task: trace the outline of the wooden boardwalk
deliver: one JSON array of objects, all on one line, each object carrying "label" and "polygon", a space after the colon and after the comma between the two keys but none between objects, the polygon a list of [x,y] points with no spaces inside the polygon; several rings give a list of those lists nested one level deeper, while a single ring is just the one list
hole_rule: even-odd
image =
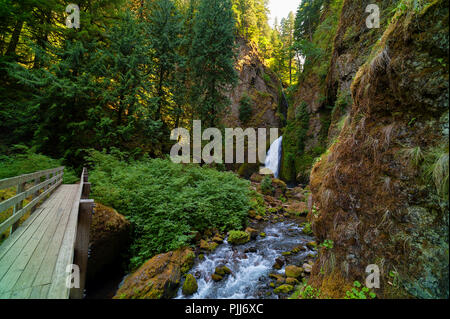
[{"label": "wooden boardwalk", "polygon": [[[9,207],[14,207],[14,213],[0,225],[0,234],[11,228],[11,235],[0,245],[0,299],[18,298],[23,299],[55,299],[82,298],[87,265],[89,234],[89,229],[93,205],[93,200],[86,200],[91,186],[87,181],[87,171],[84,169],[80,184],[72,185],[61,185],[63,170],[52,171],[53,177],[49,177],[48,171],[44,171],[4,180],[0,180],[0,189],[11,186],[11,183],[21,182],[17,186],[17,195],[5,201],[0,204],[0,213]],[[23,199],[32,197],[28,206],[23,207]],[[79,270],[79,276],[75,277],[73,272],[74,264]],[[19,226],[18,221],[28,215],[30,216]],[[27,189],[25,179],[28,183],[31,179],[33,185]],[[40,181],[44,177],[46,181]]]}]

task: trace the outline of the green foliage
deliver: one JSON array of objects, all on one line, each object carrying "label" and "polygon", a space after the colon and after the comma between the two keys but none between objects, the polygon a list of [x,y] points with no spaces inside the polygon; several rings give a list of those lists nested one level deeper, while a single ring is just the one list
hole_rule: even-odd
[{"label": "green foliage", "polygon": [[[27,150],[26,152],[17,154],[12,154],[8,156],[0,155],[0,179],[18,176],[24,174],[32,173],[37,171],[60,167],[60,166],[64,166],[62,160],[57,160],[41,154],[37,154]],[[74,184],[80,179],[72,168],[66,166],[64,172],[63,183],[68,184]]]},{"label": "green foliage", "polygon": [[131,267],[135,268],[156,254],[179,248],[188,245],[193,237],[195,231],[201,231],[212,228],[216,228],[225,231],[231,229],[239,229],[245,225],[249,208],[250,194],[248,181],[237,178],[234,174],[219,172],[213,169],[206,169],[193,165],[181,165],[175,164],[168,160],[156,159],[145,159],[138,161],[125,162],[118,156],[92,151],[88,159],[92,166],[89,177],[92,184],[93,198],[105,204],[113,207],[126,216],[134,224],[135,232],[131,250],[132,256]]},{"label": "green foliage", "polygon": [[302,232],[305,234],[310,236],[314,234],[313,233],[311,226],[311,223],[307,222],[305,222],[304,224],[303,222],[303,227]]},{"label": "green foliage", "polygon": [[346,295],[345,299],[372,299],[376,298],[376,294],[375,293],[370,291],[366,286],[362,287],[361,283],[358,281],[354,281],[354,286],[351,290],[347,291],[346,290]]},{"label": "green foliage", "polygon": [[431,181],[434,185],[437,193],[440,197],[444,199],[448,199],[449,191],[449,150],[448,141],[444,141],[438,146],[428,150],[424,156],[424,160],[422,168],[424,172],[425,178],[427,181]]},{"label": "green foliage", "polygon": [[241,98],[240,100],[239,113],[239,118],[242,123],[247,123],[250,119],[252,115],[252,109],[251,105],[252,101],[251,97],[244,93]]},{"label": "green foliage", "polygon": [[300,293],[299,296],[300,294],[301,299],[318,299],[320,295],[321,291],[320,290],[315,288],[310,285],[306,285]]},{"label": "green foliage", "polygon": [[263,193],[264,194],[272,194],[274,190],[274,188],[272,184],[272,180],[269,176],[265,176],[262,181],[260,185],[261,189],[261,190]]},{"label": "green foliage", "polygon": [[235,23],[232,10],[231,0],[200,0],[198,11],[195,18],[194,36],[189,55],[194,78],[196,82],[194,95],[196,108],[201,120],[207,123],[213,128],[218,121],[217,116],[229,105],[229,99],[224,95],[225,88],[229,85],[235,85],[237,81],[237,75],[233,64],[235,55],[233,51],[235,38],[234,37],[234,27]]},{"label": "green foliage", "polygon": [[288,121],[283,134],[283,152],[282,175],[283,179],[290,181],[295,181],[297,172],[297,158],[302,155],[305,147],[305,142],[307,135],[309,124],[309,119],[308,106],[304,101],[296,108],[295,115],[295,119]]},{"label": "green foliage", "polygon": [[324,247],[326,249],[332,249],[334,245],[334,242],[331,240],[327,240],[329,239],[325,240],[324,241],[324,242],[320,244],[320,247]]}]

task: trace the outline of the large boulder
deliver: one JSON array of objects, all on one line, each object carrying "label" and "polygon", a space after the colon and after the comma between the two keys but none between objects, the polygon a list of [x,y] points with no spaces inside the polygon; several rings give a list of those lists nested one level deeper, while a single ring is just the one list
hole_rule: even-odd
[{"label": "large boulder", "polygon": [[192,267],[195,256],[194,252],[190,248],[185,248],[155,256],[142,265],[137,271],[127,277],[122,285],[118,290],[114,298],[117,299],[167,299],[172,298],[176,295],[182,275],[188,271]]},{"label": "large boulder", "polygon": [[286,278],[287,277],[296,278],[300,277],[303,271],[303,269],[297,266],[293,265],[288,265],[290,266],[286,266],[285,271]]},{"label": "large boulder", "polygon": [[126,251],[129,244],[131,227],[130,223],[127,219],[112,208],[96,203],[90,229],[90,256],[88,262],[88,281],[105,273],[113,266],[120,265],[121,254]]}]

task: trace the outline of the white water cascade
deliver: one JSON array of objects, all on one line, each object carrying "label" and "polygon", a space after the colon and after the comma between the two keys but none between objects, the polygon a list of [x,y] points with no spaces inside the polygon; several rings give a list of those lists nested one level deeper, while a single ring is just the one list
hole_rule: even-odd
[{"label": "white water cascade", "polygon": [[279,178],[279,171],[281,159],[282,151],[282,136],[281,136],[276,140],[274,141],[270,147],[266,157],[265,163],[265,167],[266,169],[270,169],[273,173],[275,178]]}]

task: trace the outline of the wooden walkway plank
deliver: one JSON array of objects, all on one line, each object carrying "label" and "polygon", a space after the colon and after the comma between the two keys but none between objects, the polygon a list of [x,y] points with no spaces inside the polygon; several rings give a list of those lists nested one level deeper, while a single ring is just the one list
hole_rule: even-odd
[{"label": "wooden walkway plank", "polygon": [[77,185],[64,185],[70,188],[70,195],[66,202],[67,204],[64,209],[65,209],[63,216],[60,221],[55,232],[52,240],[49,245],[47,252],[45,256],[45,261],[40,267],[38,274],[34,280],[33,285],[37,286],[51,283],[51,281],[59,252],[64,236],[70,216],[71,209],[76,198]]},{"label": "wooden walkway plank", "polygon": [[[33,253],[41,240],[45,235],[46,231],[49,227],[56,216],[56,213],[63,201],[64,192],[59,193],[59,200],[55,206],[51,208],[47,208],[49,212],[45,219],[39,226],[35,227],[35,230],[31,228],[29,231],[34,231],[30,239],[24,242],[24,246],[15,260],[10,262],[14,266],[10,266],[8,271],[3,277],[0,281],[0,291],[5,291],[12,290],[17,280],[25,268]],[[22,244],[23,239],[21,239],[18,244]],[[18,250],[15,246],[14,251]],[[34,222],[32,226],[35,224]]]},{"label": "wooden walkway plank", "polygon": [[13,290],[19,290],[25,288],[34,282],[42,263],[49,269],[53,270],[54,265],[46,257],[49,249],[54,248],[53,244],[55,240],[54,236],[58,230],[58,227],[61,219],[63,219],[68,215],[67,208],[74,199],[73,193],[67,185],[62,185],[62,190],[64,194],[58,207],[54,208],[55,212],[53,217],[38,245],[35,249],[28,262],[13,288]]},{"label": "wooden walkway plank", "polygon": [[39,215],[36,219],[34,223],[32,223],[28,229],[14,243],[14,244],[10,246],[0,258],[0,293],[2,289],[1,283],[2,279],[6,274],[12,264],[13,264],[20,254],[23,248],[37,230],[37,229],[47,218],[50,212],[50,209],[44,209]]},{"label": "wooden walkway plank", "polygon": [[[60,250],[56,263],[55,272],[53,275],[52,282],[50,286],[47,298],[52,299],[68,299],[70,294],[70,289],[66,287],[66,280],[67,278],[66,267],[73,263],[74,250],[77,231],[78,214],[80,204],[79,200],[75,201],[71,210],[69,221],[66,228],[63,241]],[[77,190],[76,198],[81,198],[83,187],[82,180]]]},{"label": "wooden walkway plank", "polygon": [[[0,212],[9,205],[16,204],[16,214],[9,218],[0,225],[0,230],[9,228],[12,224],[16,225],[20,218],[30,211],[34,211],[0,246],[0,299],[55,299],[82,298],[86,272],[89,235],[89,229],[94,201],[88,199],[90,188],[87,169],[83,169],[80,185],[61,185],[61,168],[57,168],[52,178],[47,177],[45,182],[40,182],[40,176],[48,171],[43,171],[4,180],[0,180],[0,186],[9,185],[18,181],[30,180],[35,184],[30,189],[24,189],[15,196],[0,203]],[[66,280],[69,274],[66,272],[67,266],[77,263],[80,269],[80,288],[72,289],[66,286]],[[31,194],[34,200],[26,205],[24,209],[20,209],[21,200]]]},{"label": "wooden walkway plank", "polygon": [[[44,209],[45,208],[50,206],[47,205],[53,205],[61,189],[57,189],[50,198],[47,199],[24,223],[1,244],[0,249],[0,262],[5,253],[6,254],[10,247],[14,245],[17,240],[21,237],[23,233],[27,231],[28,227],[38,218]],[[1,271],[0,274],[1,276]]]}]

